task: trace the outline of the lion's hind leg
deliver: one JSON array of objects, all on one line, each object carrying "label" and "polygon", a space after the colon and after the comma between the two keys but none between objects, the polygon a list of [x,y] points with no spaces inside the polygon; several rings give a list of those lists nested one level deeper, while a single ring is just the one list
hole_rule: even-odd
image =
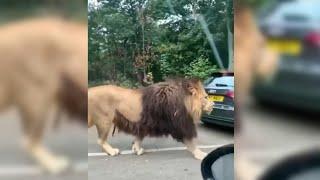
[{"label": "lion's hind leg", "polygon": [[142,155],[144,152],[144,150],[141,146],[141,145],[143,138],[137,137],[135,137],[135,138],[132,145],[132,151],[138,155]]},{"label": "lion's hind leg", "polygon": [[96,124],[96,126],[98,134],[99,139],[98,140],[98,144],[102,147],[103,151],[105,151],[108,155],[115,156],[119,154],[120,152],[120,150],[116,148],[113,148],[107,141],[107,140],[109,133],[110,129],[114,126],[111,125],[113,124],[111,120],[109,118],[111,117],[105,117],[103,118],[100,116]]}]

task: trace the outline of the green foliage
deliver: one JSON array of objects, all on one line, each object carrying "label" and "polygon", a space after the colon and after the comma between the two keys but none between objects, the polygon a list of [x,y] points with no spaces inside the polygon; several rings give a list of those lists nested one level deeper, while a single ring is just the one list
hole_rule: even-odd
[{"label": "green foliage", "polygon": [[193,76],[204,79],[214,71],[219,70],[212,48],[202,26],[197,19],[197,15],[202,15],[205,20],[219,53],[225,67],[229,66],[228,65],[227,23],[233,24],[233,0],[223,0],[219,1],[209,0],[196,1],[188,0],[124,0],[122,1],[101,1],[99,7],[93,8],[89,8],[88,21],[89,27],[89,82],[99,82],[120,84],[124,86],[137,86],[142,84],[140,75],[152,74],[154,82],[160,81],[169,76]]},{"label": "green foliage", "polygon": [[100,85],[108,84],[112,84],[124,87],[131,88],[136,88],[140,86],[140,84],[136,81],[134,79],[130,79],[125,76],[122,74],[118,74],[117,79],[117,81],[105,80],[101,80],[90,81],[89,83],[89,87],[92,87]]},{"label": "green foliage", "polygon": [[208,59],[201,56],[200,57],[196,59],[192,62],[191,63],[186,69],[186,76],[191,77],[196,77],[202,80],[204,80],[208,78],[213,72],[217,71],[217,70],[216,66],[214,66],[210,63]]},{"label": "green foliage", "polygon": [[67,0],[69,1],[63,0],[23,0],[25,1],[18,0],[0,0],[0,23],[4,23],[6,22],[23,18],[45,16],[49,15],[62,16],[66,18],[70,18],[83,21],[87,19],[87,0]]},{"label": "green foliage", "polygon": [[269,3],[272,3],[276,1],[280,2],[281,1],[286,1],[284,0],[237,0],[237,3],[242,6],[245,6],[250,7],[256,9],[256,8],[260,8],[265,5]]}]

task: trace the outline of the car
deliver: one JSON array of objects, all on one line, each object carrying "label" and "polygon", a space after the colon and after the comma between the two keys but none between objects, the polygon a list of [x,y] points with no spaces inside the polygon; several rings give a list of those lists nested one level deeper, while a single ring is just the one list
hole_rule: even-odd
[{"label": "car", "polygon": [[261,24],[261,30],[268,40],[269,48],[276,50],[279,54],[279,61],[277,69],[273,76],[264,80],[257,78],[253,87],[253,95],[256,101],[261,104],[272,104],[304,111],[320,112],[320,98],[319,94],[320,90],[320,63],[319,59],[320,55],[320,12],[317,7],[320,7],[320,1],[310,0],[306,1],[290,1],[281,3],[272,13],[263,20]]},{"label": "car", "polygon": [[219,72],[214,74],[204,82],[204,89],[208,95],[208,99],[214,103],[213,111],[209,114],[204,114],[201,119],[203,123],[207,123],[219,125],[229,127],[234,127],[234,72]]},{"label": "car", "polygon": [[303,111],[316,113],[320,112],[320,94],[319,96],[320,88],[320,63],[313,61],[303,61],[303,59],[293,59],[286,57],[281,57],[279,66],[276,72],[271,79],[267,80],[259,80],[258,78],[254,84],[252,92],[254,98],[257,103],[264,105],[278,105],[281,107],[286,107],[290,109],[294,109]]},{"label": "car", "polygon": [[313,59],[320,56],[320,13],[319,9],[320,5],[320,1],[316,0],[296,0],[294,1],[287,1],[280,3],[272,10],[270,10],[271,13],[260,19],[260,28],[262,32],[267,38],[267,43],[270,48],[275,50],[284,55],[288,55],[294,57]]}]

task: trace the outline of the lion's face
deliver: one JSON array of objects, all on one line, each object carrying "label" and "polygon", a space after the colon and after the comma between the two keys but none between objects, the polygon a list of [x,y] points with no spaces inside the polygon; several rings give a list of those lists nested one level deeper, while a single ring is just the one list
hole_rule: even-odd
[{"label": "lion's face", "polygon": [[213,107],[214,103],[208,100],[208,94],[206,93],[204,88],[201,82],[200,81],[196,81],[198,82],[194,83],[193,88],[192,87],[191,91],[193,98],[194,102],[199,102],[194,104],[198,104],[199,108],[204,112],[208,114],[210,114],[213,109]]},{"label": "lion's face", "polygon": [[213,104],[213,102],[208,100],[208,95],[205,91],[203,86],[201,82],[199,82],[199,86],[201,89],[199,97],[200,98],[202,111],[208,114],[210,114],[213,109],[214,102]]}]

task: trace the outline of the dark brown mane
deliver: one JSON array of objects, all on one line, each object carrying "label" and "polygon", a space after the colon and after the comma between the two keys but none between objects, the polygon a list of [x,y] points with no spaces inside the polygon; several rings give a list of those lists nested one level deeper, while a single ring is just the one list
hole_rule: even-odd
[{"label": "dark brown mane", "polygon": [[141,120],[135,123],[130,121],[118,111],[116,111],[116,117],[114,120],[115,126],[120,130],[133,135],[143,138],[146,136],[154,136],[154,137],[171,135],[175,139],[178,141],[182,141],[184,139],[191,139],[197,136],[196,128],[191,115],[186,109],[184,101],[186,97],[191,95],[188,90],[188,86],[195,83],[196,81],[188,79],[173,79],[165,82],[158,83],[141,89],[143,95],[142,100],[143,108],[141,116]]},{"label": "dark brown mane", "polygon": [[86,89],[82,87],[71,79],[71,78],[66,75],[62,77],[62,84],[58,95],[60,106],[61,106],[65,109],[68,114],[78,119],[83,123],[87,123],[87,89]]}]

